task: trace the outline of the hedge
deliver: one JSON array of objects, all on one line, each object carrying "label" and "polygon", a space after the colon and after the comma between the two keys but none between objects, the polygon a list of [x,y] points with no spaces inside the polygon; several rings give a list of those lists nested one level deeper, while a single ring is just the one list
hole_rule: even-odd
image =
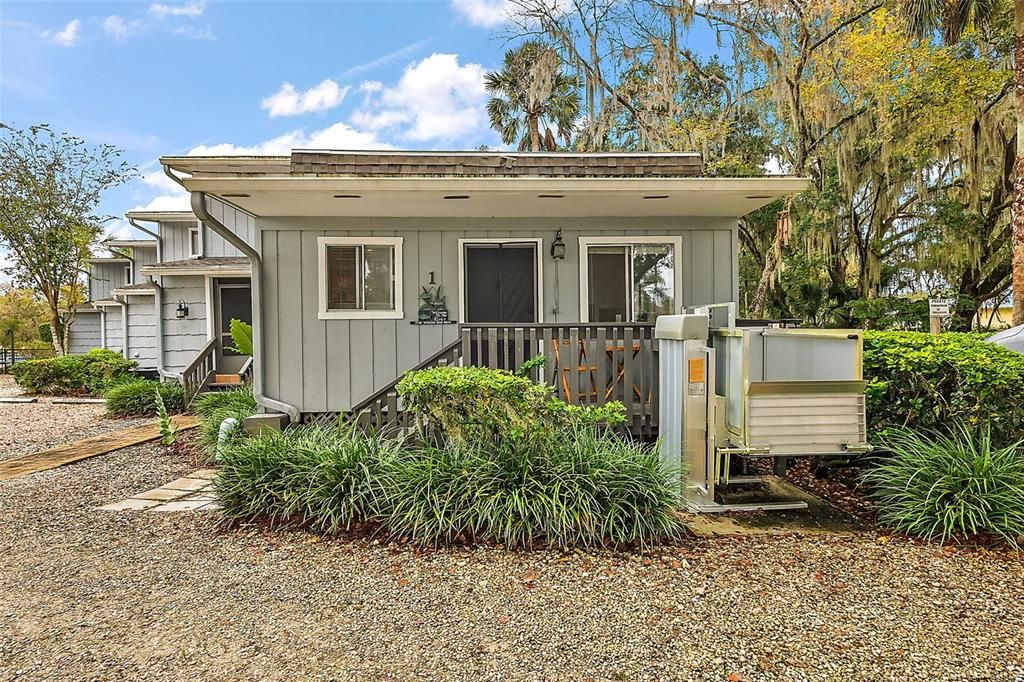
[{"label": "hedge", "polygon": [[94,349],[82,355],[68,355],[45,359],[21,361],[13,365],[11,371],[17,384],[29,392],[58,395],[73,394],[100,394],[113,385],[131,378],[137,366],[137,362],[125,358],[117,352],[105,349]]},{"label": "hedge", "polygon": [[976,334],[947,333],[938,335],[916,332],[883,332],[869,331],[865,333],[864,372],[869,384],[867,391],[867,407],[872,439],[883,440],[893,429],[906,428],[919,432],[930,431],[948,432],[955,422],[977,430],[990,428],[995,443],[1014,443],[1024,432],[1024,356],[983,340]]}]

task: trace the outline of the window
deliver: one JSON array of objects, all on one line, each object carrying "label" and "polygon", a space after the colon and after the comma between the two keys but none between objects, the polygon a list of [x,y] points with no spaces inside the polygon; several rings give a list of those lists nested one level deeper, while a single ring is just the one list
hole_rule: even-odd
[{"label": "window", "polygon": [[642,238],[580,238],[581,278],[585,295],[581,300],[581,314],[586,322],[653,322],[658,315],[677,313],[680,293],[677,275],[677,259],[681,249],[681,239],[676,237],[646,237]]},{"label": "window", "polygon": [[319,237],[318,241],[319,255],[319,319],[399,319],[403,317],[401,294],[402,238],[371,238]]},{"label": "window", "polygon": [[202,246],[201,233],[199,227],[190,228],[189,233],[189,254],[191,258],[198,258],[202,256]]},{"label": "window", "polygon": [[132,264],[127,264],[124,269],[124,286],[131,286],[133,283],[133,268]]}]

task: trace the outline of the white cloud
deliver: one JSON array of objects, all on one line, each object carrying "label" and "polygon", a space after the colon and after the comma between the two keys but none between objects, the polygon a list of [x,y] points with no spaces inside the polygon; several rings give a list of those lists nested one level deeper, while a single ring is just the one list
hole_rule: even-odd
[{"label": "white cloud", "polygon": [[172,17],[180,17],[195,18],[202,15],[205,9],[205,0],[192,0],[182,5],[172,5],[155,2],[150,5],[148,9],[149,13],[159,18]]},{"label": "white cloud", "polygon": [[463,139],[485,127],[487,119],[485,111],[487,96],[484,86],[485,69],[479,64],[459,64],[458,55],[436,53],[406,67],[397,84],[392,87],[385,87],[374,81],[363,84],[359,90],[367,95],[363,107],[352,115],[352,122],[358,127],[373,131],[393,129],[399,138],[420,142],[439,140],[443,141]]},{"label": "white cloud", "polygon": [[769,157],[763,166],[766,175],[786,175],[791,173],[791,169],[787,163],[779,157],[774,155]]},{"label": "white cloud", "polygon": [[379,139],[375,133],[355,129],[345,123],[339,122],[326,128],[308,133],[303,129],[297,129],[283,134],[277,137],[248,146],[244,146],[227,143],[212,145],[200,145],[189,151],[189,155],[288,155],[295,148],[320,149],[382,149],[393,148],[389,144]]},{"label": "white cloud", "polygon": [[72,47],[78,44],[80,36],[81,21],[78,19],[73,19],[67,23],[61,31],[56,32],[44,31],[42,36],[63,47]]},{"label": "white cloud", "polygon": [[465,18],[469,23],[486,28],[493,28],[507,22],[509,18],[512,3],[507,0],[451,0],[451,5],[454,10]]},{"label": "white cloud", "polygon": [[292,116],[306,113],[326,111],[337,106],[343,101],[349,90],[349,86],[341,87],[334,80],[326,79],[317,85],[303,91],[297,91],[291,83],[284,82],[279,91],[263,100],[260,107],[267,110],[271,118],[282,116]]},{"label": "white cloud", "polygon": [[191,211],[190,198],[188,193],[171,195],[160,195],[155,197],[146,204],[137,206],[129,210],[142,212],[155,211]]},{"label": "white cloud", "polygon": [[131,32],[130,28],[123,18],[117,15],[110,15],[102,22],[103,30],[115,40],[120,42],[125,40]]}]

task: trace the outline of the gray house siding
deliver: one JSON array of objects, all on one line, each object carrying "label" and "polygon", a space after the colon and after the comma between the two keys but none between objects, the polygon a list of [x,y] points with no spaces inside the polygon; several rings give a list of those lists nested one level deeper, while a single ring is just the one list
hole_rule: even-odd
[{"label": "gray house siding", "polygon": [[91,264],[89,281],[90,285],[89,297],[90,301],[108,300],[112,298],[112,291],[125,285],[125,268],[127,263],[98,262]]},{"label": "gray house siding", "polygon": [[[164,369],[169,372],[180,373],[195,357],[198,352],[206,343],[208,339],[206,315],[206,301],[205,278],[201,276],[164,276],[164,293],[162,305],[164,332]],[[178,320],[176,311],[179,300],[183,300],[189,309],[188,318]]]},{"label": "gray house siding", "polygon": [[[679,268],[682,279],[682,306],[736,300],[738,291],[736,219],[711,218],[491,219],[437,219],[259,218],[264,271],[263,310],[266,363],[264,382],[266,395],[295,405],[305,412],[338,411],[349,408],[458,337],[458,326],[415,326],[420,288],[428,282],[431,270],[443,288],[452,319],[458,319],[460,239],[543,238],[543,318],[545,322],[576,322],[580,321],[579,236],[680,236],[683,242]],[[318,320],[318,281],[317,236],[403,236],[403,320]],[[554,262],[549,255],[550,243],[559,228],[566,245],[566,259]]]},{"label": "gray house siding", "polygon": [[137,362],[140,368],[153,370],[156,366],[156,321],[154,311],[154,302],[152,296],[128,296],[128,331],[129,335],[128,352],[128,357]]},{"label": "gray house siding", "polygon": [[69,352],[73,354],[82,354],[101,346],[101,313],[97,311],[83,312],[79,311],[69,329]]},{"label": "gray house siding", "polygon": [[156,263],[156,248],[137,248],[133,250],[133,282],[137,284],[147,281],[148,277],[142,274],[141,270],[144,266]]},{"label": "gray house siding", "polygon": [[106,343],[106,348],[123,354],[123,343],[122,310],[120,306],[107,306],[103,309],[107,312],[102,316],[105,321]]}]

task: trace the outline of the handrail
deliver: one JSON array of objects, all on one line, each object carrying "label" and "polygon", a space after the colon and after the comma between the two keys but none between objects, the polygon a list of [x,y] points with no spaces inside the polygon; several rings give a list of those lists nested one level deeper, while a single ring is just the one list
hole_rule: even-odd
[{"label": "handrail", "polygon": [[[391,391],[395,389],[406,373],[421,370],[438,365],[442,359],[458,359],[461,355],[462,341],[459,339],[449,344],[433,355],[407,371],[397,378],[349,410],[353,414],[358,414],[383,398]],[[447,358],[453,351],[457,351],[452,358]]]},{"label": "handrail", "polygon": [[253,356],[248,356],[244,362],[238,373],[240,378],[244,381],[251,375],[253,364]]},{"label": "handrail", "polygon": [[208,382],[215,371],[215,359],[217,344],[216,339],[212,339],[203,346],[190,364],[182,371],[180,380],[184,389],[186,405],[190,404]]}]

